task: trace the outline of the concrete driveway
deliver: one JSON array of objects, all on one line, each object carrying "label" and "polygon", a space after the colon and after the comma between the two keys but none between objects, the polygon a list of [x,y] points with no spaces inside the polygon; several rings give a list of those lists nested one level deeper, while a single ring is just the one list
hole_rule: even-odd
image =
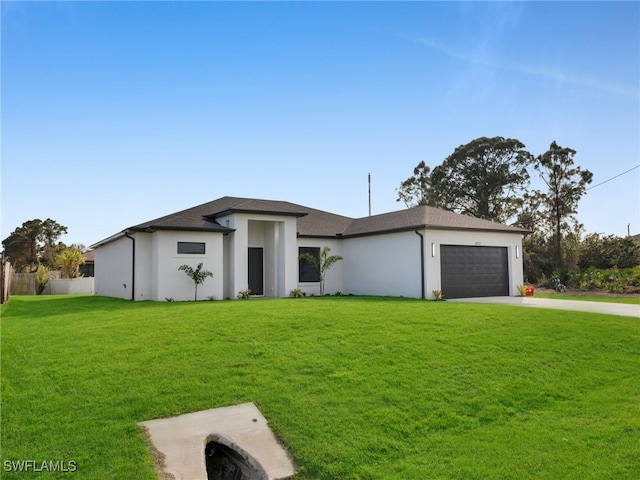
[{"label": "concrete driveway", "polygon": [[453,302],[483,303],[498,304],[504,304],[529,307],[589,312],[625,316],[640,317],[640,305],[590,301],[584,301],[553,299],[530,297],[482,297],[478,298],[456,299],[447,300]]}]

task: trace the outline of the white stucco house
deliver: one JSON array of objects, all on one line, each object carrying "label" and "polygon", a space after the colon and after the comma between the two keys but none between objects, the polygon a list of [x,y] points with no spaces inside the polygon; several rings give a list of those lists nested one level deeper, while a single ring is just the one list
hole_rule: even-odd
[{"label": "white stucco house", "polygon": [[446,298],[518,295],[517,285],[523,284],[522,238],[526,230],[425,206],[355,219],[287,202],[233,197],[225,197],[131,227],[92,245],[95,252],[95,293],[100,295],[139,300],[193,300],[194,282],[177,268],[185,263],[195,267],[199,262],[215,275],[198,287],[198,298],[235,298],[238,292],[248,289],[255,295],[270,297],[287,297],[293,289],[299,288],[308,294],[319,294],[319,281],[315,272],[299,260],[299,254],[305,251],[317,256],[322,246],[329,246],[332,254],[344,257],[327,272],[324,291],[333,293],[431,298],[433,290],[440,290]]}]

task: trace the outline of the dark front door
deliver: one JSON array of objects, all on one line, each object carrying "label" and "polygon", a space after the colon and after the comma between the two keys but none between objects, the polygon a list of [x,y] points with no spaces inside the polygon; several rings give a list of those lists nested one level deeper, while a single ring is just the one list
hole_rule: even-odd
[{"label": "dark front door", "polygon": [[252,295],[264,295],[263,272],[263,248],[248,248],[248,286]]},{"label": "dark front door", "polygon": [[500,296],[509,296],[509,272],[507,248],[499,247],[441,245],[441,275],[442,293],[445,298],[454,298]]}]

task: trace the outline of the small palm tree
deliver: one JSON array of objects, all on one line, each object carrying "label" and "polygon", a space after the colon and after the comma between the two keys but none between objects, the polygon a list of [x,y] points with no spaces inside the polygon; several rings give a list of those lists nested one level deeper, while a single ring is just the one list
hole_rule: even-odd
[{"label": "small palm tree", "polygon": [[185,264],[180,266],[177,270],[183,271],[193,280],[195,287],[195,293],[194,300],[197,301],[197,291],[198,285],[203,283],[207,277],[213,277],[213,273],[206,270],[202,270],[203,264],[201,261],[194,270],[191,266]]},{"label": "small palm tree", "polygon": [[330,247],[324,246],[321,250],[319,259],[307,252],[300,254],[299,259],[311,265],[318,273],[320,284],[320,295],[324,297],[324,284],[326,272],[337,262],[343,259],[343,257],[338,255],[329,255]]},{"label": "small palm tree", "polygon": [[72,248],[66,248],[55,257],[55,265],[62,270],[63,278],[77,278],[80,276],[79,271],[79,267],[85,263],[82,254],[79,250]]}]

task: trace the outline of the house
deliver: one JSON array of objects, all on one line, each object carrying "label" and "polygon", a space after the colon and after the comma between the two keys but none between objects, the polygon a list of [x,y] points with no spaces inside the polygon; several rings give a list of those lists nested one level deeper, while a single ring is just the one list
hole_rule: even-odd
[{"label": "house", "polygon": [[79,268],[79,272],[82,277],[94,277],[95,253],[92,249],[83,253],[83,258],[84,262]]},{"label": "house", "polygon": [[307,252],[317,256],[322,247],[329,246],[332,254],[344,257],[329,270],[325,279],[325,292],[332,293],[359,294],[432,298],[433,290],[440,290],[446,298],[517,295],[517,285],[523,283],[522,236],[529,232],[522,229],[426,206],[355,219],[287,202],[246,198],[225,197],[131,227],[92,245],[95,252],[95,292],[100,295],[139,300],[192,300],[194,287],[192,280],[177,268],[184,264],[195,266],[202,261],[203,268],[214,273],[198,289],[199,298],[235,298],[238,292],[248,289],[255,295],[270,297],[286,297],[297,287],[308,295],[320,293],[317,273],[299,261],[299,253]]}]

